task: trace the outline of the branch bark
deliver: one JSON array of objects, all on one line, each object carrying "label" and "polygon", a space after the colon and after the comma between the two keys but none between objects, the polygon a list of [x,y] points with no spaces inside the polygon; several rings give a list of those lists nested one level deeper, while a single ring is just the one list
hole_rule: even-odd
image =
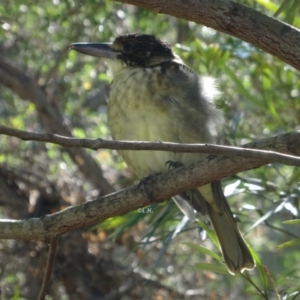
[{"label": "branch bark", "polygon": [[157,0],[115,0],[115,1],[134,5],[151,10],[157,13],[163,13],[210,27],[221,32],[226,33],[241,39],[275,56],[299,70],[300,70],[300,31],[294,27],[280,21],[275,18],[266,15],[251,8],[233,1],[215,0],[167,0],[163,1]]},{"label": "branch bark", "polygon": [[[190,165],[182,167],[156,177],[146,183],[144,189],[144,193],[140,193],[137,186],[132,186],[121,191],[78,205],[71,207],[57,213],[40,218],[34,218],[27,220],[0,220],[0,239],[41,240],[47,242],[60,235],[74,229],[99,223],[108,218],[123,215],[129,212],[145,206],[160,202],[182,192],[240,172],[256,168],[271,162],[271,161],[252,158],[216,156],[215,157],[209,156],[204,160],[194,165]],[[251,148],[275,149],[283,153],[300,156],[300,139],[294,139],[296,133],[293,133],[265,139],[244,145]],[[151,194],[151,200],[146,196]]]}]

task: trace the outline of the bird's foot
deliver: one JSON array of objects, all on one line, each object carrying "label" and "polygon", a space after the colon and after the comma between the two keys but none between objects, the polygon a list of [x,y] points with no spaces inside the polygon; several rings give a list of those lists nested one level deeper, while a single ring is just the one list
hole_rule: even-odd
[{"label": "bird's foot", "polygon": [[165,166],[168,166],[169,171],[171,168],[178,168],[184,165],[182,164],[184,163],[182,163],[178,161],[174,161],[168,160],[167,162],[166,160]]},{"label": "bird's foot", "polygon": [[139,193],[140,193],[146,197],[151,201],[153,199],[153,195],[152,191],[146,190],[145,185],[154,178],[162,174],[163,173],[159,172],[147,176],[141,179],[137,187]]}]

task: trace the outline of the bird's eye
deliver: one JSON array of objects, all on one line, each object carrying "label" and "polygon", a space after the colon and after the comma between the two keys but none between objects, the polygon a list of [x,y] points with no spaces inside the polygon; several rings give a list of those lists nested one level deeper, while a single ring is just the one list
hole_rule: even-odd
[{"label": "bird's eye", "polygon": [[124,44],[123,48],[124,52],[128,52],[132,49],[133,45],[131,43],[128,42],[124,43]]}]

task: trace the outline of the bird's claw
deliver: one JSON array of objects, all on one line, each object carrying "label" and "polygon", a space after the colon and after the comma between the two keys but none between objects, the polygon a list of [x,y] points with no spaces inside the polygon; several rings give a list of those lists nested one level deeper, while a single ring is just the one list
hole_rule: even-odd
[{"label": "bird's claw", "polygon": [[168,166],[169,171],[171,168],[178,168],[184,165],[182,163],[178,161],[174,161],[168,160],[167,162],[166,160],[165,166]]}]

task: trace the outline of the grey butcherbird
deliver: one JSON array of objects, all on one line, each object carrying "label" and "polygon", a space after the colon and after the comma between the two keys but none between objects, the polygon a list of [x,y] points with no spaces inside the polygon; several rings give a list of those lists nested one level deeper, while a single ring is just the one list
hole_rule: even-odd
[{"label": "grey butcherbird", "polygon": [[[152,35],[136,34],[130,34],[117,37],[113,43],[77,43],[70,45],[71,49],[89,55],[101,58],[106,61],[111,70],[113,76],[108,105],[108,121],[113,139],[133,141],[162,141],[182,143],[214,143],[216,139],[217,129],[222,121],[222,114],[214,105],[214,98],[217,92],[214,86],[214,81],[210,78],[197,75],[186,66],[179,57],[174,54],[169,45],[163,42]],[[227,201],[224,195],[219,180],[174,197],[174,201],[191,220],[195,220],[194,209],[209,216],[218,237],[224,259],[227,265],[229,272],[233,274],[254,268],[255,264],[251,254],[237,226]],[[203,154],[189,153],[177,153],[157,151],[138,151],[120,150],[119,153],[134,172],[141,177],[160,172],[168,171],[167,161],[172,165],[181,164],[192,164],[204,158]]]}]

